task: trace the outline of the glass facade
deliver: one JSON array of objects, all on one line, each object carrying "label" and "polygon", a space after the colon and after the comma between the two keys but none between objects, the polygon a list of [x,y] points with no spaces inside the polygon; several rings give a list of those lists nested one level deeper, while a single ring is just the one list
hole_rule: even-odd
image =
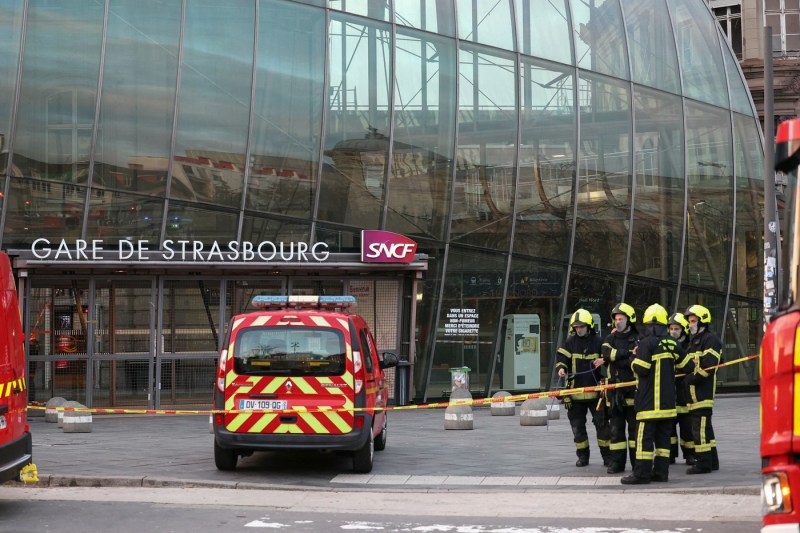
[{"label": "glass facade", "polygon": [[[726,360],[755,353],[761,329],[763,185],[760,129],[734,53],[703,0],[498,0],[406,0],[382,3],[365,0],[73,0],[5,0],[0,8],[0,148],[5,166],[0,233],[4,250],[29,248],[34,239],[191,240],[205,243],[254,240],[327,242],[331,252],[358,252],[361,229],[386,229],[412,237],[428,257],[428,273],[416,286],[416,312],[408,326],[416,344],[412,398],[420,402],[449,392],[449,368],[469,366],[473,391],[550,388],[553,360],[571,312],[582,306],[597,316],[603,334],[608,334],[609,310],[622,299],[640,310],[657,301],[673,312],[697,302],[711,309],[713,327],[723,338]],[[63,288],[75,294],[88,290],[100,301],[138,301],[158,293],[177,298],[196,283],[182,280],[132,286],[111,279]],[[536,367],[514,377],[515,328],[524,323],[535,338]],[[221,325],[208,322],[158,324],[165,329],[215,332],[194,335],[193,353],[213,353]],[[720,386],[755,385],[758,372],[746,367],[726,370]],[[38,286],[42,301],[57,302],[64,292],[51,283]],[[195,365],[187,355],[152,371],[172,375],[174,365]],[[117,363],[98,343],[96,352],[111,373]],[[201,298],[209,317],[226,304],[217,289],[214,309]],[[120,343],[93,314],[98,333]],[[148,328],[149,315],[137,318],[137,328]],[[472,327],[452,327],[464,315]]]}]

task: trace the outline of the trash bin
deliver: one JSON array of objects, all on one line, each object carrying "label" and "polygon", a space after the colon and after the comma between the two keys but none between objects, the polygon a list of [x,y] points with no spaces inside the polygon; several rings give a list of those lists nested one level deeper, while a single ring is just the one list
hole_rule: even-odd
[{"label": "trash bin", "polygon": [[453,368],[449,369],[451,376],[451,392],[456,390],[460,388],[469,391],[469,373],[471,369],[468,367],[461,367],[459,368]]},{"label": "trash bin", "polygon": [[395,368],[395,404],[399,406],[408,405],[409,385],[409,375],[411,363],[407,360],[407,356],[402,356]]}]

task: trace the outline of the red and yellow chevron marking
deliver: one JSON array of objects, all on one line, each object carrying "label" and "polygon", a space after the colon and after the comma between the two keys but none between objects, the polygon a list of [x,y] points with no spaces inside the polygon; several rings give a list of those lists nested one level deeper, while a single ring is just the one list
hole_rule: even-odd
[{"label": "red and yellow chevron marking", "polygon": [[[225,428],[232,432],[243,433],[269,433],[342,434],[351,432],[354,424],[354,405],[352,399],[354,382],[350,338],[347,321],[331,321],[327,316],[305,313],[291,314],[281,311],[277,313],[260,313],[254,317],[244,317],[234,324],[234,331],[244,328],[270,325],[281,326],[290,325],[314,327],[332,327],[340,330],[344,335],[347,354],[345,372],[342,376],[319,377],[243,376],[236,374],[231,364],[227,364],[225,395]],[[288,401],[290,409],[286,411],[243,411],[236,409],[239,400],[262,394],[277,394]],[[281,415],[290,411],[298,419],[288,424],[280,422]],[[228,349],[228,361],[235,356],[232,343]]]},{"label": "red and yellow chevron marking", "polygon": [[23,391],[27,389],[26,380],[23,376],[14,380],[4,383],[0,383],[0,398],[7,398],[11,396],[12,392],[16,389]]},{"label": "red and yellow chevron marking", "polygon": [[[165,410],[131,409],[77,408],[57,407],[51,409],[63,411],[77,411],[106,414],[139,414],[162,415],[204,415],[223,414],[228,415],[251,414],[267,414],[275,416],[290,413],[337,413],[351,415],[358,412],[389,411],[444,408],[450,405],[480,405],[496,403],[524,401],[528,399],[567,396],[575,393],[617,389],[636,385],[635,381],[621,383],[601,385],[576,389],[565,389],[493,398],[471,399],[458,400],[425,404],[388,407],[374,407],[356,408],[351,405],[338,407],[291,408],[281,411],[224,409],[220,410]],[[737,364],[759,357],[758,353],[710,367],[704,370],[716,369]],[[44,405],[30,404],[28,410],[41,410],[46,409]]]}]

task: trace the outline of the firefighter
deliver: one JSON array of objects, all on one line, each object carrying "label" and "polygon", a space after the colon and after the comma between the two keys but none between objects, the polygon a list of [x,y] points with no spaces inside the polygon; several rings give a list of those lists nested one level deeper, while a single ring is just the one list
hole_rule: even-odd
[{"label": "firefighter", "polygon": [[635,397],[635,405],[637,422],[636,459],[632,474],[622,478],[621,484],[645,484],[654,481],[667,482],[668,476],[670,449],[670,436],[676,415],[675,400],[675,361],[681,357],[681,351],[676,341],[667,335],[668,312],[659,304],[652,304],[643,314],[643,322],[648,330],[636,349],[636,355],[631,365],[638,381]]},{"label": "firefighter", "polygon": [[[601,369],[603,362],[600,354],[602,342],[595,332],[592,315],[586,309],[577,309],[570,318],[570,333],[563,345],[557,352],[556,368],[559,377],[567,376],[567,388],[589,387],[600,384],[602,378]],[[586,428],[587,412],[591,412],[592,420],[597,432],[597,439],[604,465],[608,466],[609,429],[607,422],[598,411],[599,392],[578,392],[564,398],[564,403],[573,433],[577,457],[576,466],[583,467],[589,464],[590,452],[588,434]]]},{"label": "firefighter", "polygon": [[720,468],[712,423],[712,415],[716,384],[716,366],[720,363],[722,346],[719,337],[711,328],[711,319],[710,312],[706,307],[696,304],[689,307],[685,313],[689,325],[690,341],[688,351],[694,361],[693,373],[685,377],[688,384],[689,402],[688,408],[690,416],[695,447],[695,464],[687,470],[687,474],[704,474]]},{"label": "firefighter", "polygon": [[[635,348],[641,337],[636,328],[636,311],[627,303],[619,303],[610,311],[614,329],[606,338],[601,350],[607,370],[609,384],[630,382],[635,380],[631,367]],[[635,389],[629,386],[625,388],[606,390],[606,405],[610,412],[610,464],[607,470],[609,474],[619,473],[625,471],[626,457],[626,450],[628,450],[632,469],[635,461],[636,415],[634,404]]]},{"label": "firefighter", "polygon": [[685,376],[693,371],[693,359],[688,354],[689,337],[688,330],[688,322],[682,313],[673,313],[668,320],[668,330],[671,337],[676,340],[685,355],[676,367],[676,407],[677,415],[676,424],[672,429],[670,463],[674,463],[678,456],[679,446],[686,464],[691,465],[695,464],[694,451],[694,443],[688,407],[688,386],[685,380]]}]

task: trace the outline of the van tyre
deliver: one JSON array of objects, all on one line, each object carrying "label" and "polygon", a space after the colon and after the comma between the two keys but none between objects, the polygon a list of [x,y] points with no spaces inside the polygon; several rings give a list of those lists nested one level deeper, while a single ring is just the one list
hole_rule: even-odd
[{"label": "van tyre", "polygon": [[217,469],[223,471],[231,471],[235,470],[238,458],[238,455],[235,450],[227,449],[220,447],[215,440],[214,445],[214,458]]},{"label": "van tyre", "polygon": [[370,473],[373,467],[373,461],[375,446],[374,438],[371,430],[370,429],[367,442],[359,449],[353,453],[353,470],[357,473]]},{"label": "van tyre", "polygon": [[384,450],[386,446],[388,426],[388,413],[384,413],[381,432],[378,436],[374,443],[374,447],[375,451],[380,451]]}]

